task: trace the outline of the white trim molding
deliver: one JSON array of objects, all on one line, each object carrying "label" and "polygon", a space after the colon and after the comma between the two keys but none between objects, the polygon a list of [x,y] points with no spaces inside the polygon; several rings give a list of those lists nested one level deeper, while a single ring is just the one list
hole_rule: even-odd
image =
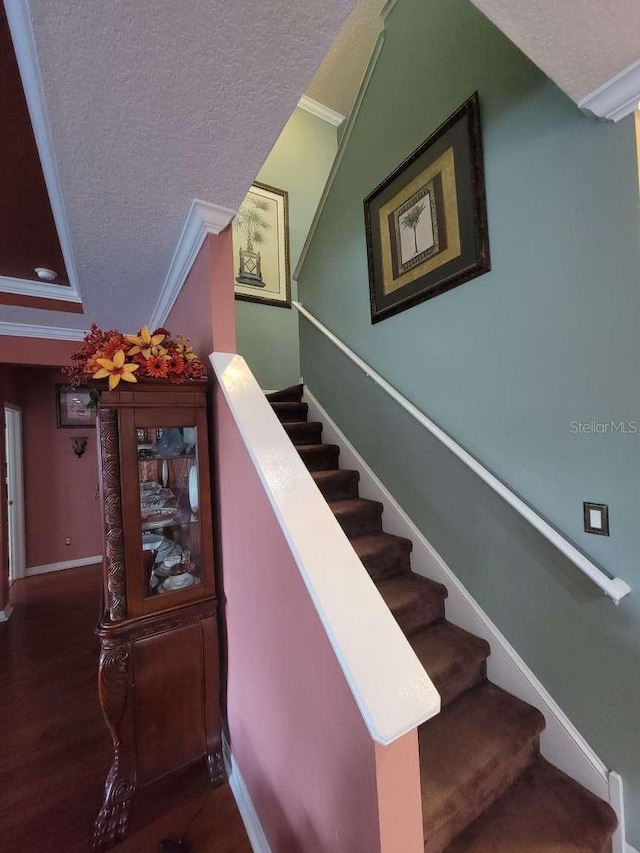
[{"label": "white trim molding", "polygon": [[486,468],[434,422],[429,418],[362,359],[298,302],[294,301],[293,305],[302,316],[306,319],[354,363],[369,378],[422,426],[426,429],[539,532],[617,604],[632,591],[629,585],[621,578],[609,576],[587,556],[576,548],[570,541],[513,492],[508,486]]},{"label": "white trim molding", "polygon": [[371,738],[386,746],[440,712],[440,696],[357,555],[242,357],[236,354],[213,353],[210,357],[217,381],[288,546]]},{"label": "white trim molding", "polygon": [[298,103],[298,107],[315,116],[329,123],[337,128],[345,121],[345,116],[317,101],[303,94]]},{"label": "white trim molding", "polygon": [[56,228],[70,284],[69,289],[80,302],[81,295],[69,227],[58,170],[50,122],[47,111],[42,81],[42,74],[38,58],[29,7],[27,0],[5,0],[4,4],[25,95]]},{"label": "white trim molding", "polygon": [[25,576],[32,576],[70,569],[93,565],[101,563],[103,559],[103,555],[94,556],[40,565],[41,566],[28,567],[25,572]]},{"label": "white trim molding", "polygon": [[76,291],[70,286],[51,283],[46,284],[25,279],[21,279],[3,276],[0,276],[0,292],[68,302],[72,303],[81,304],[81,300]]},{"label": "white trim molding", "polygon": [[193,199],[167,274],[149,322],[151,329],[164,325],[207,235],[211,234],[216,235],[222,232],[229,224],[237,211],[197,199]]},{"label": "white trim molding", "polygon": [[250,842],[252,850],[256,853],[271,853],[270,847],[254,806],[245,782],[233,755],[230,751],[225,739],[223,737],[223,749],[228,767],[228,781]]},{"label": "white trim molding", "polygon": [[360,108],[384,43],[384,31],[379,34],[366,69],[352,110],[348,118],[346,126],[340,139],[336,156],[330,171],[322,194],[312,221],[295,269],[292,276],[293,280],[297,281],[300,275],[310,246],[346,149]]},{"label": "white trim molding", "polygon": [[88,330],[48,326],[43,326],[27,324],[21,324],[1,321],[0,324],[0,335],[8,336],[23,337],[40,338],[56,340],[77,341],[82,341]]},{"label": "white trim molding", "polygon": [[12,613],[14,609],[12,605],[8,603],[3,610],[0,610],[0,623],[8,622]]},{"label": "white trim molding", "polygon": [[309,407],[309,420],[322,421],[324,441],[340,446],[340,459],[342,467],[359,471],[359,493],[361,497],[379,501],[384,505],[384,531],[412,540],[413,546],[411,557],[412,571],[444,585],[448,591],[446,606],[447,620],[486,640],[492,649],[487,664],[489,678],[499,686],[540,710],[545,717],[546,727],[541,736],[541,751],[546,758],[597,796],[610,803],[618,818],[619,827],[614,838],[613,853],[625,853],[623,842],[625,828],[621,778],[616,772],[610,772],[517,652],[466,589],[448,565],[402,508],[311,392],[305,387],[304,398]]},{"label": "white trim molding", "polygon": [[630,114],[636,109],[640,100],[640,59],[584,97],[578,102],[578,106],[598,117],[616,122]]},{"label": "white trim molding", "polygon": [[629,844],[627,843],[625,846],[625,853],[638,853],[638,851],[633,847]]}]

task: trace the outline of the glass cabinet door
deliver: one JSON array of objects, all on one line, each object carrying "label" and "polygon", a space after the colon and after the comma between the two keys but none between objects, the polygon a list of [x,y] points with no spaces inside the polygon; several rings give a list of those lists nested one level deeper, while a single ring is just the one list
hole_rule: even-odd
[{"label": "glass cabinet door", "polygon": [[199,507],[198,431],[193,425],[178,428],[170,427],[136,429],[137,443],[139,493],[142,530],[142,551],[144,571],[144,598],[163,596],[202,584],[203,572],[202,534]]}]

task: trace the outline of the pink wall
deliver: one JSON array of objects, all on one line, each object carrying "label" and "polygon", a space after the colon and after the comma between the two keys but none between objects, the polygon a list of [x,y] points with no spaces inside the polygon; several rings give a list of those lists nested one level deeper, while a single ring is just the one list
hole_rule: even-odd
[{"label": "pink wall", "polygon": [[228,228],[219,235],[206,237],[180,293],[169,314],[165,324],[172,334],[182,334],[190,339],[197,354],[208,364],[207,356],[214,350],[226,352],[235,352],[235,309],[234,304],[232,238],[231,228]]},{"label": "pink wall", "polygon": [[71,354],[78,349],[79,343],[75,341],[52,340],[26,337],[16,337],[0,335],[0,362],[5,364],[55,366],[62,366],[69,363]]},{"label": "pink wall", "polygon": [[279,853],[321,852],[375,853],[381,849],[378,826],[375,746],[368,733],[223,396],[216,395],[219,482],[228,651],[228,718],[232,749],[272,851]]},{"label": "pink wall", "polygon": [[[27,551],[27,566],[30,567],[100,555],[102,551],[99,501],[94,499],[98,479],[96,429],[57,429],[55,384],[64,382],[64,376],[56,369],[26,367],[19,370],[23,416],[24,471]],[[79,460],[73,452],[71,438],[78,435],[87,435],[89,439],[85,454]],[[66,536],[71,536],[72,545],[65,545]]]}]

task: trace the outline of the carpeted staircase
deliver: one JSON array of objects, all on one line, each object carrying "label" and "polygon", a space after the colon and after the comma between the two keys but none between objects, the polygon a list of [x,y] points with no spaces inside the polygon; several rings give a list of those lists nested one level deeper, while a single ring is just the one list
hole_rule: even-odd
[{"label": "carpeted staircase", "polygon": [[491,651],[488,643],[445,620],[446,587],[411,572],[412,541],[385,533],[382,526],[382,503],[358,498],[358,472],[338,469],[339,446],[322,444],[322,424],[307,422],[307,406],[302,400],[302,385],[267,395],[273,408],[347,536],[440,693],[442,701],[442,713],[419,728],[425,853],[610,853],[617,818],[609,806],[544,760],[539,751],[539,736],[545,725],[542,713],[486,680],[486,661]]}]

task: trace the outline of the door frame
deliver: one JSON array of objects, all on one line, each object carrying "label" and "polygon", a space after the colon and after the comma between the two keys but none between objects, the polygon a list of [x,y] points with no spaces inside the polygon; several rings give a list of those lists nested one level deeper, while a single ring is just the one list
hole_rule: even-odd
[{"label": "door frame", "polygon": [[13,512],[11,513],[7,504],[7,531],[8,537],[7,546],[9,558],[9,585],[26,574],[26,541],[24,491],[23,434],[23,420],[21,407],[4,402],[5,436],[7,495],[7,502],[11,499],[8,495],[13,495]]}]

